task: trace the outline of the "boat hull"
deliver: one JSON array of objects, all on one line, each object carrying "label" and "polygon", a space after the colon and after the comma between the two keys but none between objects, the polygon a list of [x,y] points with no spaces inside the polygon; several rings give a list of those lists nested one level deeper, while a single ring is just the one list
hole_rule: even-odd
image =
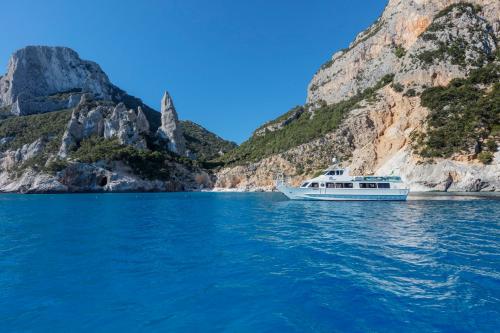
[{"label": "boat hull", "polygon": [[409,189],[368,189],[370,190],[362,189],[321,189],[297,188],[286,186],[278,186],[278,190],[290,199],[293,200],[309,200],[332,201],[406,201],[409,193]]}]

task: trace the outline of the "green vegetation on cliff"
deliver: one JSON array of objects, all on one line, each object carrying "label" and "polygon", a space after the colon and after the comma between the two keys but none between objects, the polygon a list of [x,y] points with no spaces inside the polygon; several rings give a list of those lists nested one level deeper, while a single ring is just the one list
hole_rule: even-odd
[{"label": "green vegetation on cliff", "polygon": [[302,113],[305,111],[303,106],[296,106],[280,116],[279,117],[267,122],[255,130],[254,133],[256,133],[270,126],[275,125],[276,125],[285,121],[288,119],[293,119],[293,118],[297,119],[300,115]]},{"label": "green vegetation on cliff", "polygon": [[471,3],[463,1],[455,4],[450,5],[445,8],[438,13],[434,18],[434,19],[438,19],[447,15],[453,11],[456,8],[459,12],[463,12],[469,9],[475,14],[482,10],[480,5],[475,5]]},{"label": "green vegetation on cliff", "polygon": [[[167,152],[144,150],[140,150],[130,146],[120,144],[117,139],[108,139],[93,137],[82,141],[79,148],[71,154],[71,158],[77,161],[85,163],[94,163],[100,161],[121,161],[130,167],[136,175],[149,180],[169,180],[171,176],[169,162],[180,162],[180,158],[172,155]],[[186,159],[182,159],[183,164],[192,164]]]},{"label": "green vegetation on cliff", "polygon": [[405,56],[406,55],[406,51],[404,47],[401,45],[397,45],[394,50],[394,55],[395,53],[396,57],[401,58]]},{"label": "green vegetation on cliff", "polygon": [[454,79],[445,87],[434,87],[426,89],[421,96],[421,103],[430,110],[427,120],[427,132],[416,134],[416,143],[415,148],[422,157],[449,157],[455,153],[479,152],[486,151],[481,156],[482,162],[487,162],[491,156],[491,150],[496,148],[495,140],[496,132],[500,125],[500,64],[491,63],[481,68],[475,70],[465,79]]},{"label": "green vegetation on cliff", "polygon": [[[324,104],[313,112],[302,112],[298,118],[282,128],[274,131],[269,131],[261,135],[255,135],[235,149],[229,152],[219,159],[220,162],[229,164],[236,163],[242,163],[250,161],[256,161],[270,155],[283,152],[289,149],[311,141],[337,129],[344,119],[348,112],[358,107],[360,102],[364,100],[369,100],[375,97],[377,90],[392,82],[394,75],[386,75],[374,87],[369,88],[346,100],[330,105]],[[275,120],[268,123],[270,125],[279,121]],[[284,119],[287,117],[281,116],[276,119]],[[286,113],[289,114],[297,109],[296,108]]]},{"label": "green vegetation on cliff", "polygon": [[71,117],[72,109],[27,116],[20,116],[10,117],[0,121],[0,138],[4,138],[5,142],[0,145],[0,151],[5,151],[11,149],[17,149],[26,144],[30,144],[41,138],[55,144],[49,144],[48,148],[55,152],[58,148],[66,126]]},{"label": "green vegetation on cliff", "polygon": [[[434,41],[435,45],[435,49],[425,50],[415,56],[425,67],[437,62],[442,62],[448,59],[452,64],[464,67],[469,65],[477,67],[482,66],[488,62],[494,60],[495,54],[490,54],[488,48],[483,46],[481,41],[475,40],[471,41],[462,36],[454,36],[448,33],[453,26],[454,20],[450,18],[446,19],[445,17],[451,15],[454,11],[456,15],[477,15],[481,8],[475,5],[469,3],[461,2],[447,7],[437,14],[431,24],[420,37],[426,41]],[[491,31],[484,31],[480,22],[475,26],[469,26],[469,33],[474,32],[476,36],[482,36],[479,38],[484,38],[484,34],[491,34],[494,41],[495,37]],[[469,57],[473,53],[480,55],[476,57]]]},{"label": "green vegetation on cliff", "polygon": [[219,152],[225,153],[237,147],[236,143],[229,141],[223,139],[199,125],[190,121],[181,121],[180,124],[186,140],[186,146],[191,152],[195,153],[198,160],[207,161],[219,157]]}]

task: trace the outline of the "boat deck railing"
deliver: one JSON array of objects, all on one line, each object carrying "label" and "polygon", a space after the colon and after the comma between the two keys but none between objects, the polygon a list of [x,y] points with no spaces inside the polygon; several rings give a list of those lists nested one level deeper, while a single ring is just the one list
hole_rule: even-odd
[{"label": "boat deck railing", "polygon": [[356,181],[380,181],[397,182],[401,182],[401,178],[397,176],[357,176],[353,178]]}]

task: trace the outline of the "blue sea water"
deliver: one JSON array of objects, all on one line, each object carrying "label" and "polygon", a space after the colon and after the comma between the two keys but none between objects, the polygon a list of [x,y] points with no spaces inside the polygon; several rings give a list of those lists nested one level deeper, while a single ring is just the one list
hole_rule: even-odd
[{"label": "blue sea water", "polygon": [[498,332],[500,328],[500,200],[423,200],[403,202],[313,202],[287,201],[280,194],[177,193],[165,194],[0,195],[0,332]]}]

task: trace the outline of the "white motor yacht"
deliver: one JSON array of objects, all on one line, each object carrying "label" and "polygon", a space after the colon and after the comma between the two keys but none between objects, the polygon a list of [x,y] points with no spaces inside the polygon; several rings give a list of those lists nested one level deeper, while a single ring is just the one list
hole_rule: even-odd
[{"label": "white motor yacht", "polygon": [[295,200],[317,200],[342,201],[346,200],[351,201],[355,200],[398,201],[405,201],[409,193],[409,189],[402,181],[400,177],[394,176],[349,176],[349,168],[341,168],[334,164],[325,170],[323,174],[317,177],[306,181],[299,187],[293,187],[287,184],[284,177],[279,177],[276,184],[277,189],[290,199]]}]

